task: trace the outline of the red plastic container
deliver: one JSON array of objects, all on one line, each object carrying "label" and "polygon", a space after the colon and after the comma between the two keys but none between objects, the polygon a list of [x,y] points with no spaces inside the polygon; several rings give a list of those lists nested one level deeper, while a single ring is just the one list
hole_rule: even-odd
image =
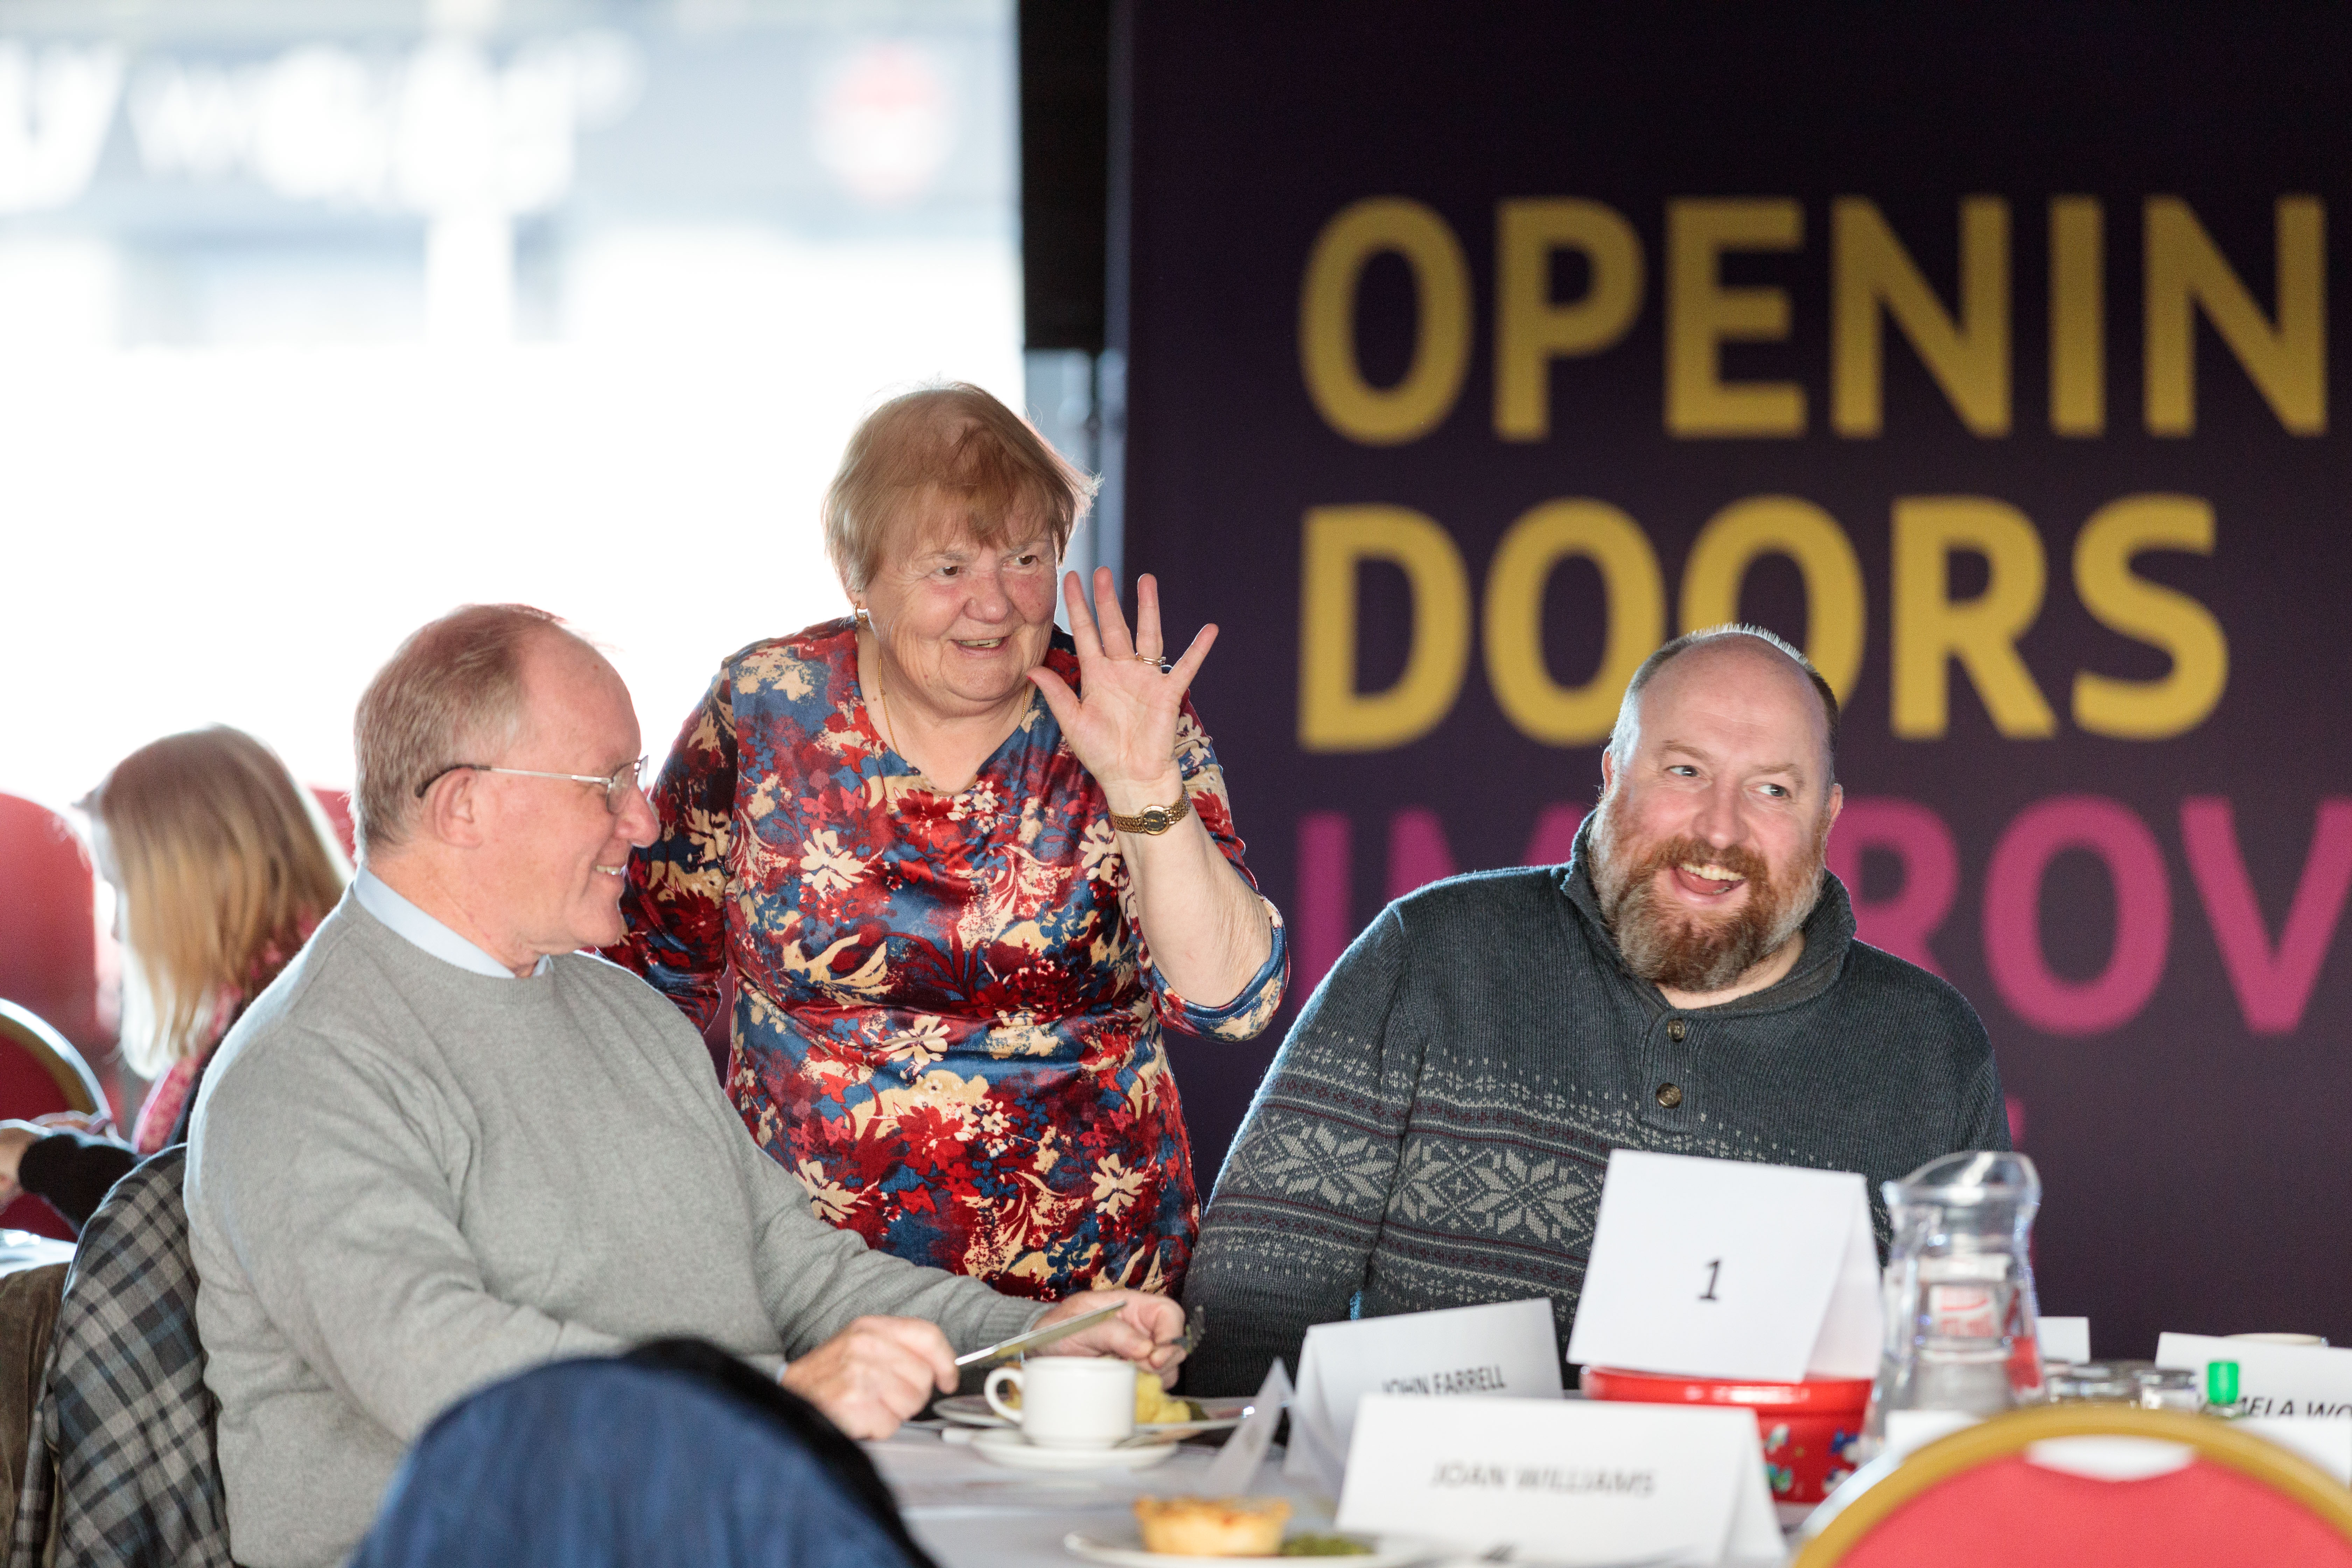
[{"label": "red plastic container", "polygon": [[1811,1378],[1796,1384],[1652,1374],[1586,1366],[1580,1374],[1580,1388],[1588,1398],[1642,1403],[1745,1406],[1755,1411],[1762,1439],[1768,1480],[1776,1502],[1801,1504],[1817,1503],[1854,1468],[1850,1449],[1861,1435],[1873,1383],[1866,1379]]}]

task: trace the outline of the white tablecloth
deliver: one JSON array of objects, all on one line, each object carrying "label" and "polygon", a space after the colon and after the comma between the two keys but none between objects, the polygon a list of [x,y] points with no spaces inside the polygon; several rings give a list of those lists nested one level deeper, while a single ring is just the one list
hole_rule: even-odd
[{"label": "white tablecloth", "polygon": [[[1076,1568],[1079,1561],[1065,1551],[1062,1539],[1073,1530],[1129,1544],[1137,1539],[1130,1505],[1137,1496],[1204,1493],[1204,1472],[1215,1455],[1214,1447],[1186,1446],[1170,1459],[1147,1470],[1049,1474],[1015,1470],[990,1463],[965,1444],[946,1444],[936,1432],[908,1428],[888,1442],[865,1445],[898,1501],[912,1533],[942,1568]],[[1281,1476],[1281,1449],[1272,1450],[1249,1489],[1253,1495],[1289,1498],[1294,1531],[1331,1530],[1330,1505]],[[1482,1568],[1465,1558],[1444,1568]]]},{"label": "white tablecloth", "polygon": [[[948,1444],[933,1432],[905,1428],[890,1441],[865,1446],[896,1494],[914,1536],[943,1568],[1033,1568],[1045,1564],[1077,1564],[1061,1545],[1065,1535],[1074,1530],[1129,1543],[1136,1540],[1131,1504],[1138,1495],[1202,1494],[1214,1447],[1184,1447],[1171,1458],[1146,1470],[1053,1474],[1016,1470],[992,1464],[964,1444]],[[1293,1502],[1293,1529],[1330,1529],[1328,1507],[1280,1476],[1280,1449],[1273,1451],[1250,1489],[1253,1494],[1287,1496]]]}]

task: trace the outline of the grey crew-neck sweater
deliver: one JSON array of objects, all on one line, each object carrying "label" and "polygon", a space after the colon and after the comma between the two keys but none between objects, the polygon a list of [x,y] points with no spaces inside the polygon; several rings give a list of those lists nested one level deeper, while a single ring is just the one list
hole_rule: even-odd
[{"label": "grey crew-neck sweater", "polygon": [[1856,940],[1846,890],[1827,873],[1798,964],[1777,984],[1719,1006],[1679,1011],[1626,970],[1595,905],[1580,839],[1570,865],[1458,876],[1396,901],[1354,942],[1303,1009],[1255,1099],[1218,1180],[1186,1285],[1187,1303],[1206,1305],[1212,1330],[1192,1359],[1188,1389],[1203,1394],[1252,1393],[1276,1355],[1297,1372],[1304,1331],[1313,1323],[1539,1296],[1550,1298],[1563,1345],[1576,1309],[1609,1152],[1619,1147],[1862,1172],[1883,1248],[1886,1224],[1877,1185],[1947,1152],[2009,1147],[2003,1097],[1985,1030],[1966,1000],[1943,980]]},{"label": "grey crew-neck sweater", "polygon": [[961,1350],[1025,1328],[1044,1307],[877,1252],[812,1215],[803,1186],[756,1146],[719,1089],[701,1040],[671,1004],[630,973],[591,955],[567,955],[522,981],[474,974],[421,951],[346,897],[298,958],[239,1020],[208,1071],[194,1117],[186,1189],[207,1383],[219,1401],[218,1436],[234,1556],[250,1568],[341,1563],[365,1531],[406,1446],[442,1408],[489,1381],[555,1357],[608,1352],[660,1334],[698,1334],[772,1370],[867,1312],[932,1318]]}]

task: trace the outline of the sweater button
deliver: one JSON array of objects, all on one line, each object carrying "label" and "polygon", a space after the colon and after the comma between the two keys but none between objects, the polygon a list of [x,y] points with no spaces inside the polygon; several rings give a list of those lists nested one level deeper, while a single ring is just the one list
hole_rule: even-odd
[{"label": "sweater button", "polygon": [[1685,1022],[1679,1017],[1669,1021],[1667,1032],[1673,1041],[1679,1043],[1685,1039],[1687,1030]]},{"label": "sweater button", "polygon": [[1683,1089],[1674,1082],[1664,1082],[1655,1089],[1655,1099],[1662,1107],[1671,1110],[1677,1107],[1683,1100]]}]

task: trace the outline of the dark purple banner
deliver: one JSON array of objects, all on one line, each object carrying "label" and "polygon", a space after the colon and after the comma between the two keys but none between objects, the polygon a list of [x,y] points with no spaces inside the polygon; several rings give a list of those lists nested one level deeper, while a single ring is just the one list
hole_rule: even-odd
[{"label": "dark purple banner", "polygon": [[[1869,940],[1945,975],[1972,1000],[1995,1040],[2017,1135],[2046,1183],[2037,1247],[2044,1310],[2090,1315],[2102,1354],[2152,1355],[2158,1331],[2305,1331],[2352,1342],[2352,973],[2341,919],[2352,877],[2352,657],[2342,627],[2352,578],[2352,461],[2336,365],[2348,138],[2339,103],[2352,13],[2311,7],[1627,8],[1139,3],[1132,25],[1128,561],[1160,575],[1175,636],[1213,619],[1223,636],[1196,687],[1259,877],[1291,921],[1295,1005],[1386,900],[1454,870],[1560,859],[1599,784],[1599,752],[1633,667],[1677,631],[1740,617],[1803,645],[1846,705],[1839,770],[1848,803],[1831,848]],[[1251,1050],[1186,1041],[1177,1063],[1206,1180],[1276,1043]]]}]

